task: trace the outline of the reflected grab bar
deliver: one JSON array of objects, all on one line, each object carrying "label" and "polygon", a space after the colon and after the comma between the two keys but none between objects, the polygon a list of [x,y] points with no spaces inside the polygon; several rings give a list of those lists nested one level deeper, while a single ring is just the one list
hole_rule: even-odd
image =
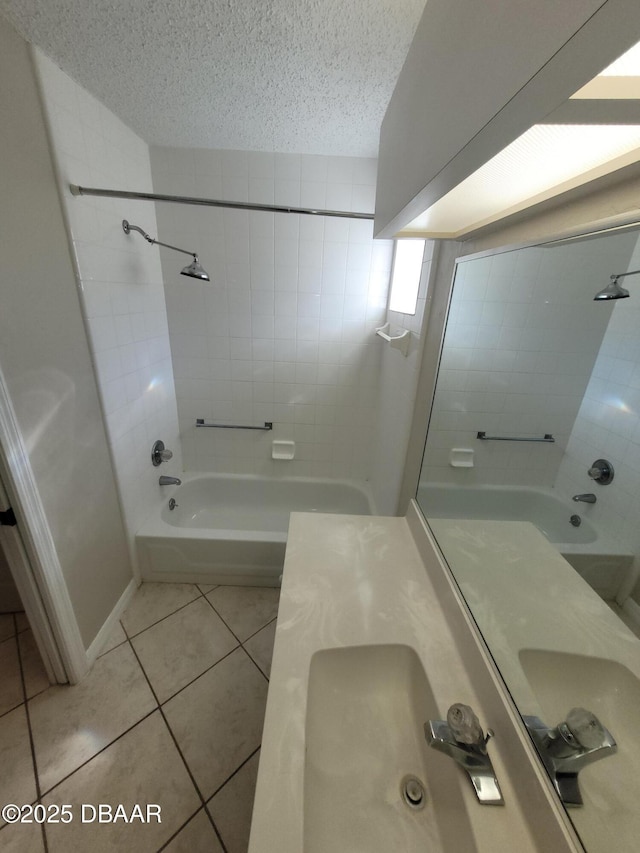
[{"label": "reflected grab bar", "polygon": [[196,427],[224,429],[235,429],[256,430],[271,431],[273,427],[273,422],[264,422],[263,426],[228,424],[224,424],[205,422],[205,420],[201,418],[196,418]]},{"label": "reflected grab bar", "polygon": [[545,437],[517,437],[495,436],[489,436],[483,431],[479,431],[477,434],[477,438],[481,440],[502,441],[540,442],[549,443],[554,443],[555,441],[554,437],[548,433],[543,436]]}]

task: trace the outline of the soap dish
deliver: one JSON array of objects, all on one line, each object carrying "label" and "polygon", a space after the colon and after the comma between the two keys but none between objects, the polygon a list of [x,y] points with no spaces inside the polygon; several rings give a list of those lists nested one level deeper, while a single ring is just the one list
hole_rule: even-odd
[{"label": "soap dish", "polygon": [[452,467],[474,467],[474,453],[473,449],[459,448],[451,448],[449,456],[449,462]]},{"label": "soap dish", "polygon": [[272,454],[271,452],[272,459],[285,460],[292,460],[295,455],[295,442],[291,440],[274,440],[272,443]]}]

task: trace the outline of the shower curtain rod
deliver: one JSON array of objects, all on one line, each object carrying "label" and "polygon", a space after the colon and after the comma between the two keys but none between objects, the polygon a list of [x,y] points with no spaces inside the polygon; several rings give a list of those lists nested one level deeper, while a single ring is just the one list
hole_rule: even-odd
[{"label": "shower curtain rod", "polygon": [[236,202],[202,198],[170,195],[83,187],[78,185],[70,184],[70,191],[74,196],[87,195],[114,198],[171,202],[176,203],[254,211],[261,211],[281,213],[292,213],[373,221],[375,214],[283,206],[244,202]]}]

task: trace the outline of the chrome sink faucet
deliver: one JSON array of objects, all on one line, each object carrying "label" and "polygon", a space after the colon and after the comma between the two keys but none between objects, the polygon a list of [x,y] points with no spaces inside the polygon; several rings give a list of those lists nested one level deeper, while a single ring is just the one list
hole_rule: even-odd
[{"label": "chrome sink faucet", "polygon": [[595,494],[591,493],[587,493],[585,494],[580,494],[572,496],[572,500],[578,502],[582,502],[590,504],[595,504],[597,499]]},{"label": "chrome sink faucet", "polygon": [[578,783],[578,772],[586,766],[600,759],[614,754],[617,750],[616,742],[610,733],[600,722],[594,714],[583,708],[573,708],[568,713],[566,719],[553,728],[547,726],[536,716],[524,716],[523,718],[540,756],[564,804],[570,806],[581,806],[583,802]]},{"label": "chrome sink faucet", "polygon": [[504,805],[500,788],[490,759],[487,752],[487,743],[493,733],[490,729],[485,736],[476,715],[469,706],[457,703],[448,709],[446,722],[441,720],[431,720],[424,725],[425,736],[429,746],[453,758],[468,774],[480,804],[497,805]]}]

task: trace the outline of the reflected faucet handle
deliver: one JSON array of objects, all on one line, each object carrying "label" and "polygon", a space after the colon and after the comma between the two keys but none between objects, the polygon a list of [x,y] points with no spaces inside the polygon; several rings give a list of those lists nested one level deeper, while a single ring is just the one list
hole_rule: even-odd
[{"label": "reflected faucet handle", "polygon": [[540,756],[564,804],[571,806],[581,806],[583,802],[578,783],[578,773],[586,766],[615,753],[617,749],[617,744],[613,737],[593,713],[583,708],[573,708],[568,712],[566,719],[553,728],[547,726],[536,716],[524,716],[523,718]]},{"label": "reflected faucet handle", "polygon": [[604,745],[607,738],[608,732],[593,713],[583,708],[578,707],[570,710],[567,715],[566,720],[566,726],[572,737],[579,747],[589,750],[596,749]]},{"label": "reflected faucet handle", "polygon": [[595,481],[602,485],[607,485],[614,479],[614,469],[612,464],[606,459],[596,459],[592,467],[588,469],[588,476]]}]

